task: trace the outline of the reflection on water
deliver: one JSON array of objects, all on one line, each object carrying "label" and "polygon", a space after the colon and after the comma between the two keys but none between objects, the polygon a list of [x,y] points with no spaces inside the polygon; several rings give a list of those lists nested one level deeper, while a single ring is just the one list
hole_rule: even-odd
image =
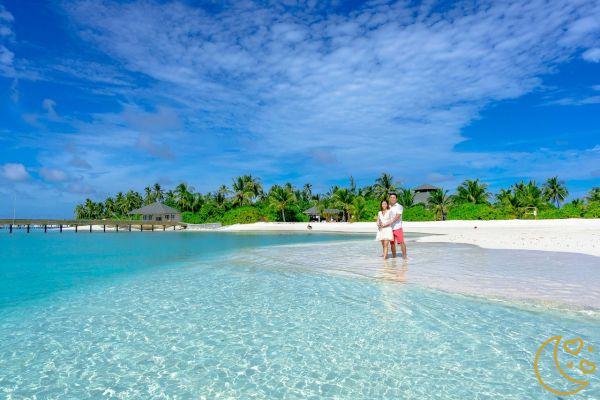
[{"label": "reflection on water", "polygon": [[241,264],[250,263],[268,268],[287,269],[293,268],[311,272],[349,276],[419,285],[456,293],[494,297],[523,301],[534,301],[549,306],[566,306],[589,310],[600,310],[600,269],[597,257],[575,254],[517,250],[491,250],[469,245],[425,243],[409,243],[411,256],[405,264],[401,258],[383,260],[378,255],[378,243],[368,240],[360,241],[272,246],[268,248],[255,248],[247,252],[233,256],[233,261]]},{"label": "reflection on water", "polygon": [[400,258],[396,258],[392,259],[388,259],[383,261],[383,267],[380,274],[376,277],[384,281],[394,282],[399,283],[406,283],[407,281],[406,274],[408,270],[408,261]]}]

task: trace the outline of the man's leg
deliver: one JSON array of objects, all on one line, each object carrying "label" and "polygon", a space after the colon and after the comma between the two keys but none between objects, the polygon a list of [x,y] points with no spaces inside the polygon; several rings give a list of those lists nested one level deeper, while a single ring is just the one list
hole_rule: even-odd
[{"label": "man's leg", "polygon": [[395,238],[393,238],[390,242],[391,250],[392,254],[392,258],[396,258],[396,249]]},{"label": "man's leg", "polygon": [[403,259],[406,259],[407,257],[407,251],[406,246],[404,242],[403,242],[399,245],[401,246]]},{"label": "man's leg", "polygon": [[402,251],[402,255],[403,259],[407,258],[406,250],[406,246],[404,240],[403,230],[402,228],[394,231],[394,236],[395,240],[400,246]]}]

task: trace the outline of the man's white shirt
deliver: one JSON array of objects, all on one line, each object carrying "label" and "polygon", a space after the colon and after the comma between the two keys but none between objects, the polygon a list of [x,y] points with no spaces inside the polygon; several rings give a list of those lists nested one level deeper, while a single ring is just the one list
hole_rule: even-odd
[{"label": "man's white shirt", "polygon": [[395,220],[396,216],[400,215],[400,219],[396,222],[391,225],[392,229],[393,230],[397,230],[402,228],[402,222],[403,206],[398,203],[397,203],[391,207],[392,217]]}]

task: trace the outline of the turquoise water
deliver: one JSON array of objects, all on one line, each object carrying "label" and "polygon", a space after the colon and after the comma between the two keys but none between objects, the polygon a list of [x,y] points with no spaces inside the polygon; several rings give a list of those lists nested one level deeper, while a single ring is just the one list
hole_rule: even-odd
[{"label": "turquoise water", "polygon": [[[354,249],[375,244],[358,236],[316,235],[162,233],[32,234],[0,235],[0,398],[137,399],[162,398],[216,398],[463,399],[557,399],[538,385],[532,366],[535,350],[550,336],[581,337],[596,348],[588,358],[597,362],[600,345],[600,318],[552,309],[531,309],[510,301],[498,302],[433,289],[411,281],[411,269],[426,270],[434,261],[423,262],[428,254],[448,254],[459,248],[410,243],[414,255],[409,264],[381,264],[381,274],[358,274],[355,267],[346,270],[347,257]],[[585,390],[568,399],[600,399],[600,381],[596,373]],[[495,251],[478,258],[483,268],[492,269],[511,253]],[[548,381],[557,387],[565,384],[548,372]],[[464,252],[480,250],[459,247]]]}]

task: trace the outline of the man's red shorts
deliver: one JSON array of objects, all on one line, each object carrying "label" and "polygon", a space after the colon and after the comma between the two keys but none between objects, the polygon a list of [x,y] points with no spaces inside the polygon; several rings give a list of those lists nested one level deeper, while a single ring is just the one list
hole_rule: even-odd
[{"label": "man's red shorts", "polygon": [[396,243],[401,244],[399,243],[404,243],[404,240],[403,229],[401,228],[397,230],[393,230],[394,240],[395,238]]}]

